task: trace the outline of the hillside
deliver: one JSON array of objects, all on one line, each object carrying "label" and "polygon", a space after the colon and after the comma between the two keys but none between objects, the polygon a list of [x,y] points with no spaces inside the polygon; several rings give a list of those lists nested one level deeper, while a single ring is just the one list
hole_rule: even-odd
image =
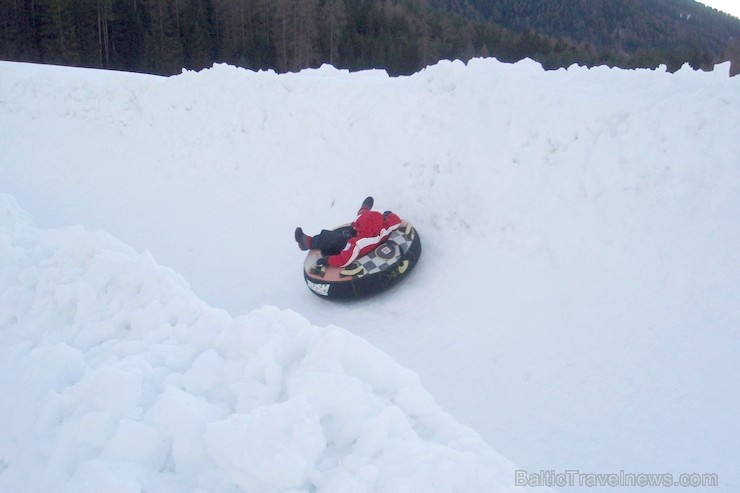
[{"label": "hillside", "polygon": [[[393,78],[381,71],[347,72],[327,66],[294,74],[249,71],[226,65],[170,77],[0,62],[0,194],[0,227],[0,491],[13,493],[182,491],[318,493],[419,491],[443,493],[513,491],[514,470],[601,473],[701,474],[695,480],[719,479],[713,493],[738,492],[740,377],[740,251],[740,139],[740,78],[729,78],[726,64],[710,72],[571,68],[547,72],[531,60],[509,65],[490,58],[441,63],[408,77]],[[416,269],[395,289],[358,303],[335,304],[311,294],[302,279],[303,254],[292,239],[296,225],[311,233],[350,220],[365,195],[412,222],[422,238],[424,253]],[[666,490],[662,484],[619,491],[653,493]],[[561,492],[583,492],[578,483]],[[588,490],[613,493],[613,486]]]},{"label": "hillside", "polygon": [[433,5],[476,19],[488,21],[518,32],[529,30],[556,38],[566,38],[577,43],[588,43],[600,49],[629,53],[633,53],[640,49],[677,50],[703,52],[714,58],[722,56],[732,40],[740,40],[740,19],[725,14],[692,0],[650,0],[637,2],[628,0],[449,0],[433,0]]}]

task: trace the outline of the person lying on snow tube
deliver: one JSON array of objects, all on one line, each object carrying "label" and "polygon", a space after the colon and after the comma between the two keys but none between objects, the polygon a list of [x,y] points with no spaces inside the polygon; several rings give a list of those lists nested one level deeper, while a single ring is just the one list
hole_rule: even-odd
[{"label": "person lying on snow tube", "polygon": [[316,266],[345,267],[358,258],[371,252],[379,245],[386,241],[392,232],[401,225],[401,219],[391,211],[387,211],[382,214],[371,210],[374,201],[372,197],[367,197],[363,202],[357,217],[349,228],[340,228],[336,230],[323,230],[318,235],[312,236],[306,235],[299,226],[295,231],[295,239],[301,250],[318,249],[322,251],[322,257],[317,260]]}]

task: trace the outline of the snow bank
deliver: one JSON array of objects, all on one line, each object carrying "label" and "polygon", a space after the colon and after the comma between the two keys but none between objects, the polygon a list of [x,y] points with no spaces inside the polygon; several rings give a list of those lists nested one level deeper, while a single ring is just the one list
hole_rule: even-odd
[{"label": "snow bank", "polygon": [[295,313],[267,306],[237,319],[203,304],[176,273],[158,265],[148,253],[140,254],[103,232],[91,233],[79,227],[48,230],[37,229],[11,196],[0,195],[0,413],[0,492],[181,492],[185,491],[254,492],[394,492],[513,491],[514,466],[491,450],[478,435],[444,413],[419,383],[419,377],[361,339],[338,327],[317,328]]}]

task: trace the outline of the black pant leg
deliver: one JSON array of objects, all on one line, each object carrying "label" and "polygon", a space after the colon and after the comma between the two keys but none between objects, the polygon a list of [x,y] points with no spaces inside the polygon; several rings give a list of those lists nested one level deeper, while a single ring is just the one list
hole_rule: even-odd
[{"label": "black pant leg", "polygon": [[321,250],[323,256],[336,255],[338,254],[343,250],[347,243],[348,237],[346,236],[340,231],[322,230],[319,234],[312,237],[311,244],[311,248]]}]

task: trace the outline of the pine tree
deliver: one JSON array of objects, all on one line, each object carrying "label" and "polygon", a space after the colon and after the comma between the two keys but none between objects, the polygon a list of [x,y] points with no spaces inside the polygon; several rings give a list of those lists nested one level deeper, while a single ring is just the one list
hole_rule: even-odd
[{"label": "pine tree", "polygon": [[328,63],[333,66],[339,62],[341,54],[339,47],[343,32],[347,24],[347,15],[344,0],[326,0],[322,8],[322,17],[324,21],[324,26],[322,30],[323,36],[328,46]]},{"label": "pine tree", "polygon": [[183,41],[185,67],[191,69],[201,69],[209,66],[213,63],[214,55],[212,28],[211,6],[210,1],[202,0],[188,0],[182,13],[182,22],[181,33]]}]

